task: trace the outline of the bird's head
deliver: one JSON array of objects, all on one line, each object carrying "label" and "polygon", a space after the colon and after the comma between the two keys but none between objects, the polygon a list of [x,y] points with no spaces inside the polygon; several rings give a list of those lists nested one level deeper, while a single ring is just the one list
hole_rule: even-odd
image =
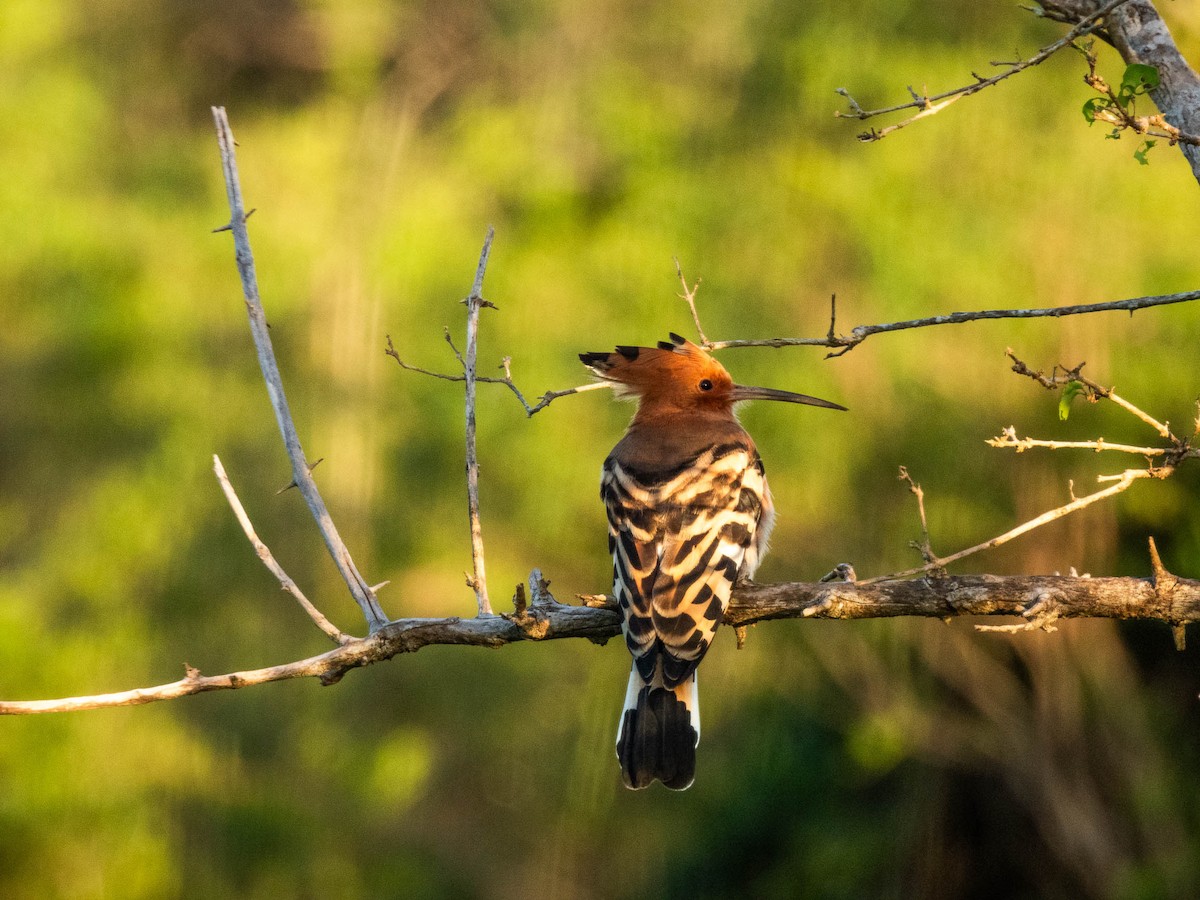
[{"label": "bird's head", "polygon": [[714,413],[731,414],[735,403],[758,399],[776,400],[846,410],[841,405],[799,393],[736,384],[723,366],[707,352],[679,335],[672,333],[670,342],[659,342],[656,347],[618,346],[614,352],[580,353],[580,360],[600,378],[612,383],[618,396],[637,398],[639,405],[639,418],[661,415]]}]

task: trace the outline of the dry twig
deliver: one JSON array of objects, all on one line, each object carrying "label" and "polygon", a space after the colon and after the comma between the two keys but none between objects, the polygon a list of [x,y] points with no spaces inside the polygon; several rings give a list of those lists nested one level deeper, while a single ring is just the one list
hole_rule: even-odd
[{"label": "dry twig", "polygon": [[733,348],[811,346],[835,348],[826,358],[841,356],[873,335],[911,329],[995,319],[1059,318],[1068,316],[1120,310],[1131,313],[1137,310],[1192,301],[1200,299],[1200,290],[1167,295],[1146,296],[1121,300],[1059,307],[998,309],[958,312],[896,322],[856,326],[848,334],[836,335],[833,321],[827,336],[810,338],[775,338],[752,340],[731,340],[710,342],[707,347],[713,351]]},{"label": "dry twig", "polygon": [[679,296],[688,304],[700,341],[700,345],[709,348],[710,344],[703,330],[698,314],[695,302],[695,295],[703,279],[699,279],[689,287],[688,283],[684,275],[677,256],[674,260],[678,277],[684,292]]},{"label": "dry twig", "polygon": [[467,583],[475,591],[479,615],[493,615],[487,592],[483,544],[479,510],[479,472],[476,447],[476,369],[479,313],[482,308],[495,306],[481,297],[482,287],[495,230],[489,226],[480,256],[475,278],[470,295],[463,301],[467,307],[466,352],[463,362],[465,381],[465,410],[466,474],[473,568],[473,573]]},{"label": "dry twig", "polygon": [[[1169,428],[1107,389],[1082,377],[1079,367],[1047,375],[1032,371],[1014,356],[1014,370],[1052,389],[1075,380],[1086,385],[1093,397],[1111,400],[1152,427],[1171,445],[1156,456],[1163,464],[1100,478],[1110,486],[1045,514],[998,537],[943,558],[932,553],[920,487],[903,472],[917,498],[922,522],[924,568],[858,582],[845,563],[835,571],[842,580],[770,585],[739,584],[723,620],[741,635],[749,624],[772,619],[808,617],[846,619],[900,616],[1019,615],[1027,620],[1004,630],[1050,629],[1057,618],[1090,617],[1158,619],[1172,625],[1180,647],[1185,623],[1200,618],[1200,582],[1169,574],[1151,544],[1153,576],[1145,579],[1048,576],[952,576],[907,580],[904,576],[926,574],[982,549],[997,546],[1040,525],[1128,488],[1137,479],[1168,476],[1184,460],[1200,454],[1172,435]],[[347,564],[353,576],[346,579],[365,611],[373,632],[364,638],[351,638],[334,629],[305,599],[259,541],[218,462],[214,461],[227,497],[259,555],[321,628],[341,646],[324,654],[277,666],[207,677],[189,666],[185,678],[163,685],[115,693],[52,700],[0,701],[0,715],[57,712],[139,704],[302,677],[316,677],[323,685],[337,682],[346,672],[433,644],[497,647],[518,641],[581,637],[601,643],[620,633],[620,614],[609,597],[592,594],[581,607],[555,602],[539,572],[530,576],[531,603],[518,601],[515,615],[414,619],[384,622],[372,591],[354,570],[312,482],[288,412],[258,297],[229,130],[223,110],[214,109],[229,193],[232,230],[259,359],[298,485],[310,504],[340,569]],[[1200,292],[1045,310],[993,310],[855,328],[848,337],[836,337],[833,320],[826,339],[717,342],[711,348],[816,344],[848,350],[871,334],[979,319],[1069,315],[1111,309],[1134,309],[1198,299]],[[537,407],[531,409],[512,382],[506,359],[504,380],[475,377],[478,312],[487,303],[480,294],[493,233],[488,232],[468,305],[468,336],[465,356],[450,344],[465,370],[461,378],[421,370],[403,363],[389,342],[389,352],[402,367],[467,384],[467,478],[474,467],[474,385],[481,380],[508,384],[531,415],[555,398],[602,385],[549,393]],[[469,487],[473,548],[479,540],[474,583],[482,586],[483,572],[477,494]],[[479,612],[491,611],[484,591],[478,598]],[[695,319],[694,287],[689,290],[680,273]],[[1117,445],[1091,446],[1087,449],[1141,450]]]},{"label": "dry twig", "polygon": [[[559,398],[587,391],[612,388],[609,382],[596,382],[558,391],[548,391],[541,395],[536,404],[531,405],[512,379],[511,370],[511,357],[505,356],[501,363],[505,376],[501,378],[477,376],[476,383],[500,384],[509,388],[526,412],[527,417],[531,417]],[[409,364],[401,358],[389,334],[385,354],[393,358],[402,369],[444,380],[455,382],[465,381],[465,374],[454,375],[432,371]],[[446,339],[460,360],[461,356],[455,348],[447,332]]]},{"label": "dry twig", "polygon": [[280,566],[267,546],[258,536],[243,506],[234,489],[218,456],[213,455],[214,471],[227,500],[244,532],[261,560],[280,582],[282,588],[292,595],[317,626],[336,643],[343,644],[349,643],[353,638],[336,628],[307,598],[301,590]]},{"label": "dry twig", "polygon": [[1075,496],[1073,481],[1070,490],[1071,501],[1042,514],[1000,535],[945,557],[934,556],[929,546],[922,493],[902,466],[901,476],[917,494],[924,538],[919,548],[925,561],[922,566],[866,580],[870,583],[943,571],[947,565],[979,552],[997,547],[1048,523],[1123,492],[1141,479],[1167,479],[1185,459],[1200,457],[1200,450],[1193,449],[1187,440],[1175,437],[1167,426],[1120,396],[1111,388],[1104,387],[1082,375],[1083,363],[1071,369],[1057,365],[1049,376],[1030,368],[1009,349],[1005,354],[1012,360],[1014,372],[1032,379],[1051,390],[1074,383],[1082,385],[1092,400],[1107,399],[1156,430],[1167,443],[1166,447],[1154,448],[1105,443],[1102,439],[1086,442],[1058,442],[1016,437],[1015,429],[1010,426],[1001,435],[985,442],[994,447],[1014,449],[1018,453],[1034,447],[1053,449],[1087,449],[1097,453],[1106,449],[1140,454],[1160,461],[1143,469],[1127,469],[1119,473],[1097,476],[1097,483],[1109,485],[1082,497]]},{"label": "dry twig", "polygon": [[910,124],[935,114],[959,99],[979,92],[1021,72],[1038,65],[1078,39],[1096,30],[1104,17],[1129,0],[1112,0],[1082,19],[1061,38],[1040,50],[1031,57],[1018,61],[994,61],[991,65],[1006,67],[1004,71],[986,78],[973,72],[974,82],[932,96],[917,93],[909,86],[912,101],[880,109],[866,110],[843,88],[835,89],[837,93],[845,98],[849,107],[849,112],[837,111],[834,116],[862,120],[910,109],[919,109],[917,113],[909,118],[881,129],[872,128],[858,135],[859,141],[870,142],[876,141]]}]

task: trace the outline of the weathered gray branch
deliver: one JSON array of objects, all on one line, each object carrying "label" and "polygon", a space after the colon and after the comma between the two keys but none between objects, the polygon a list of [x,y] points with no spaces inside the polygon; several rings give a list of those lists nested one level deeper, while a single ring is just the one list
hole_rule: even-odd
[{"label": "weathered gray branch", "polygon": [[709,342],[704,346],[711,350],[754,347],[823,346],[836,349],[830,356],[839,356],[849,351],[872,335],[912,329],[985,320],[1005,319],[1055,318],[1112,311],[1125,311],[1132,314],[1136,310],[1200,300],[1200,290],[1166,295],[1146,296],[1113,301],[1057,307],[1002,309],[964,311],[904,321],[856,326],[847,334],[835,334],[835,314],[827,336],[810,338],[773,338],[753,340],[732,340]]},{"label": "weathered gray branch", "polygon": [[[1017,616],[1021,621],[1005,630],[1052,629],[1054,620],[1076,617],[1159,620],[1181,629],[1184,623],[1200,620],[1200,581],[1174,577],[1156,564],[1157,574],[1149,578],[971,575],[884,582],[745,584],[737,588],[724,621],[735,629],[770,620],[799,618],[856,619],[907,616],[946,618],[958,616]],[[396,620],[367,637],[353,640],[327,653],[283,665],[207,677],[191,667],[184,678],[167,684],[115,693],[52,700],[0,701],[0,715],[47,713],[135,705],[211,691],[236,689],[270,682],[311,677],[326,685],[336,683],[349,671],[432,645],[455,645],[497,648],[516,642],[582,638],[601,643],[620,634],[620,615],[612,606],[569,606],[557,602],[544,591],[535,591],[534,603],[511,615],[470,618],[413,618]]]},{"label": "weathered gray branch", "polygon": [[212,107],[216,128],[231,215],[230,223],[219,230],[231,230],[234,240],[236,262],[242,283],[250,326],[260,366],[293,473],[293,480],[307,503],[337,568],[363,612],[371,632],[381,627],[388,621],[372,589],[359,572],[323,501],[303,452],[287,401],[259,294],[253,257],[250,246],[232,133],[224,108]]},{"label": "weathered gray branch", "polygon": [[[1179,51],[1165,23],[1150,0],[1131,0],[1113,11],[1106,19],[1105,37],[1120,54],[1127,64],[1137,63],[1154,66],[1158,70],[1160,85],[1149,93],[1165,119],[1180,131],[1194,135],[1200,134],[1200,76],[1188,64]],[[1200,182],[1200,147],[1182,142],[1180,148],[1191,167],[1194,177]]]},{"label": "weathered gray branch", "polygon": [[476,444],[476,375],[479,315],[482,308],[493,305],[483,299],[481,292],[495,230],[489,225],[470,295],[463,301],[467,307],[466,352],[463,361],[465,388],[465,465],[473,570],[469,583],[476,595],[478,615],[493,615],[487,590],[484,549],[479,508],[479,471]]}]

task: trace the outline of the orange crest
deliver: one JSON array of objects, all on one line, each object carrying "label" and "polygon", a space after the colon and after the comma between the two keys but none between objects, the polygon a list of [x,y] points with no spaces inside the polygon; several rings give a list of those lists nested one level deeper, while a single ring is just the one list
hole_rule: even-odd
[{"label": "orange crest", "polygon": [[732,393],[734,384],[727,370],[704,350],[681,336],[672,333],[670,342],[662,341],[655,347],[617,346],[614,352],[596,352],[579,354],[580,360],[602,379],[613,383],[618,396],[637,398],[643,406],[684,410],[708,407],[730,407],[734,401]]}]

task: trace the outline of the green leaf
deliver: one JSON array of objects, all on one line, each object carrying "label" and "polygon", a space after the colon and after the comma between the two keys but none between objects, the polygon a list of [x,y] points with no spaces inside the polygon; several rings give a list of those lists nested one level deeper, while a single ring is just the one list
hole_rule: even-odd
[{"label": "green leaf", "polygon": [[1137,63],[1127,66],[1122,81],[1122,92],[1128,89],[1131,94],[1143,93],[1157,88],[1160,83],[1159,73],[1156,67]]},{"label": "green leaf", "polygon": [[1064,421],[1068,419],[1070,411],[1070,405],[1073,399],[1080,394],[1086,391],[1085,385],[1078,381],[1071,381],[1063,388],[1059,403],[1058,410],[1059,419]]},{"label": "green leaf", "polygon": [[1093,97],[1085,102],[1082,109],[1082,113],[1086,121],[1090,124],[1094,123],[1096,114],[1106,109],[1111,105],[1111,101],[1107,98],[1103,97]]},{"label": "green leaf", "polygon": [[1135,159],[1142,165],[1149,165],[1149,161],[1147,155],[1151,148],[1155,146],[1157,142],[1154,140],[1146,139],[1133,154]]}]

